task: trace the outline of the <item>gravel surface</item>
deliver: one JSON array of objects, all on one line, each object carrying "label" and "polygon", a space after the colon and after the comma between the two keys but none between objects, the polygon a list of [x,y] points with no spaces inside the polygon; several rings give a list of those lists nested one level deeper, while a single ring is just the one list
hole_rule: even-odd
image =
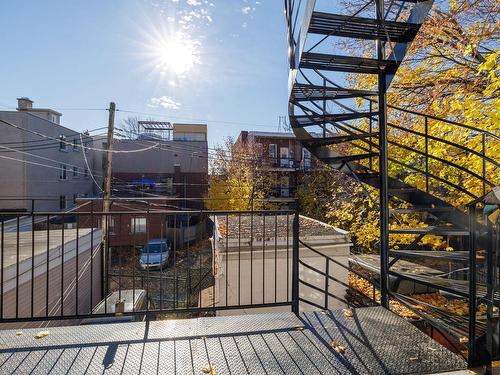
[{"label": "gravel surface", "polygon": [[[270,215],[266,216],[258,215],[226,215],[222,215],[215,218],[220,234],[225,238],[228,234],[230,239],[247,238],[253,237],[258,240],[262,239],[264,234],[266,239],[273,238],[277,235],[280,238],[292,237],[293,221],[293,215]],[[338,235],[343,236],[335,228],[309,218],[301,216],[299,219],[299,228],[300,236],[317,236]]]}]

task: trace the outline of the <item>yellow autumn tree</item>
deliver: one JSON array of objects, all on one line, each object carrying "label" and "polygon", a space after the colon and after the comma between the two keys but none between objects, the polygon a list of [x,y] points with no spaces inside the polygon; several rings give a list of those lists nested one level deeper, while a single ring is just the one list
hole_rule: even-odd
[{"label": "yellow autumn tree", "polygon": [[264,198],[268,189],[270,182],[268,177],[260,167],[257,148],[251,143],[235,143],[233,139],[228,137],[223,144],[216,147],[214,156],[211,161],[211,172],[209,178],[209,185],[207,201],[207,207],[212,210],[241,210],[262,209],[263,205],[262,198]]},{"label": "yellow autumn tree", "polygon": [[[458,207],[462,207],[476,196],[480,196],[492,186],[500,184],[499,162],[500,146],[498,139],[500,132],[500,74],[498,66],[500,55],[498,44],[500,37],[499,6],[495,0],[479,0],[474,2],[460,0],[456,1],[438,1],[423,26],[397,73],[388,95],[388,104],[452,121],[446,122],[431,118],[427,118],[427,145],[424,137],[426,124],[424,117],[388,108],[389,168],[389,175],[425,191],[428,183],[430,193]],[[362,250],[375,250],[378,242],[378,191],[370,188],[361,189],[352,178],[347,189],[340,175],[335,178],[331,171],[323,171],[324,177],[307,177],[300,190],[301,204],[306,213],[324,219],[351,232],[356,246]],[[376,88],[376,76],[352,75],[348,81],[359,89]],[[397,219],[391,218],[391,227],[423,226],[418,215],[401,215]],[[369,146],[362,140],[334,147],[340,154],[356,154]],[[437,236],[425,236],[420,244],[442,249],[448,248],[444,239]],[[412,237],[399,235],[390,237],[393,246],[410,242]],[[321,192],[322,203],[317,204],[307,195]],[[356,124],[361,130],[369,131],[368,119]],[[405,207],[406,203],[393,199],[390,203],[392,207]],[[359,43],[355,48],[373,48],[373,42]],[[367,100],[359,99],[359,108],[367,109]],[[373,169],[378,170],[376,157],[373,161]],[[427,168],[431,177],[427,180],[424,173]],[[367,200],[365,191],[369,191],[372,198]],[[427,146],[429,158],[424,156]],[[371,104],[376,110],[376,101]]]}]

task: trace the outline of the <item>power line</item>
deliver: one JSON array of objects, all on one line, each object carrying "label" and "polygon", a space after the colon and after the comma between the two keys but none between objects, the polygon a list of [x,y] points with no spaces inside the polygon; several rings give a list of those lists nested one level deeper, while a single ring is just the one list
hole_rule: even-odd
[{"label": "power line", "polygon": [[[32,130],[26,129],[11,123],[0,118],[0,121],[10,126],[20,130],[34,134],[41,137],[54,140],[67,145],[73,146],[73,143],[65,141],[64,139],[58,139]],[[143,149],[133,150],[116,150],[112,153],[132,153],[144,151],[154,148],[154,144],[153,146],[147,147]],[[107,152],[107,150],[103,149],[85,146],[83,144],[77,146],[83,149],[81,150],[86,149],[103,152]]]},{"label": "power line", "polygon": [[194,118],[177,116],[157,114],[144,112],[134,111],[130,110],[116,109],[117,112],[129,113],[147,116],[157,117],[172,118],[182,120],[194,121],[206,123],[218,123],[225,124],[240,125],[249,126],[264,127],[268,128],[275,127],[275,125],[268,125],[235,121],[210,119]]},{"label": "power line", "polygon": [[[54,169],[61,170],[61,166],[54,166],[37,162],[4,156],[0,155],[0,158],[3,158],[28,164],[40,166]],[[59,161],[52,159],[24,152],[20,152],[26,154],[46,160],[61,164],[66,166],[82,168],[71,164],[62,163]],[[137,187],[136,185],[132,185],[127,181],[121,179],[116,176],[112,179],[121,181],[125,184],[114,184],[116,188],[125,187]],[[172,185],[185,186],[210,186],[210,184],[196,183],[175,183]],[[219,184],[223,186],[238,187],[244,187],[247,185],[223,184]],[[94,178],[94,182],[99,188],[102,192],[102,190]],[[155,183],[155,185],[163,185],[166,183]],[[96,176],[102,177],[104,176],[100,174],[96,174]],[[1,148],[6,146],[0,146]],[[78,172],[79,174],[83,173]]]},{"label": "power line", "polygon": [[[61,161],[53,159],[38,155],[32,154],[28,152],[17,150],[12,150],[12,151],[27,155],[45,160],[60,164],[61,165],[67,166],[75,168],[82,168],[79,166],[75,165],[61,162]],[[0,148],[9,149],[11,149],[9,147],[0,145]],[[17,159],[11,158],[13,160],[24,161],[22,162],[26,161],[22,159]],[[90,169],[87,163],[87,167],[90,172]],[[62,168],[60,167],[55,167],[60,170]],[[77,171],[78,175],[82,173]],[[50,165],[46,165],[44,166],[48,166]]]},{"label": "power line", "polygon": [[[89,166],[88,161],[86,156],[86,152],[82,152],[83,157],[88,170],[91,177],[94,183],[98,188],[101,192],[105,192],[97,182]],[[80,138],[82,144],[83,142],[82,134],[80,132]]]}]

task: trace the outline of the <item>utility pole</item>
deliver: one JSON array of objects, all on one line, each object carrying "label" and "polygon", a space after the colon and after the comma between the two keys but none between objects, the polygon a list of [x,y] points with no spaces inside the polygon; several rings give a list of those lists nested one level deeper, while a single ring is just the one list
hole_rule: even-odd
[{"label": "utility pole", "polygon": [[109,232],[109,219],[111,191],[112,163],[113,139],[115,114],[116,106],[114,102],[111,102],[109,108],[107,143],[107,151],[105,155],[104,172],[103,212],[102,221],[102,243],[103,247],[101,264],[103,281],[102,286],[102,296],[107,292],[107,276],[105,272],[106,268],[107,256],[109,245],[109,240],[108,236]]}]

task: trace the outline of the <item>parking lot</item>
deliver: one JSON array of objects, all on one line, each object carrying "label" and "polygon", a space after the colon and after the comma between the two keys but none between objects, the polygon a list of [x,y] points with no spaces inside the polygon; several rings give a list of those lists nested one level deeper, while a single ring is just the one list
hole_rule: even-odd
[{"label": "parking lot", "polygon": [[200,291],[209,286],[213,285],[212,262],[212,254],[210,242],[207,238],[191,244],[182,249],[170,252],[168,265],[160,270],[142,269],[139,264],[140,248],[126,247],[114,248],[109,255],[108,265],[109,269],[108,292],[129,289],[145,289],[153,307],[167,309],[188,307],[197,305],[200,298]]}]

